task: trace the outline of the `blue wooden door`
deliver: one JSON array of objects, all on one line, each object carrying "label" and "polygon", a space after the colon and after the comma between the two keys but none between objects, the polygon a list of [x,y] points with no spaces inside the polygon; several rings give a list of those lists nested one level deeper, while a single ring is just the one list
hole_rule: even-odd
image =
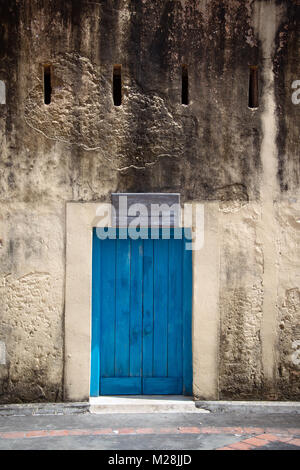
[{"label": "blue wooden door", "polygon": [[185,239],[175,239],[172,231],[170,240],[159,239],[135,240],[130,239],[100,240],[94,228],[93,241],[92,333],[91,390],[91,396],[105,395],[176,394],[192,395],[192,347],[191,343],[192,265],[192,253],[185,249]]}]

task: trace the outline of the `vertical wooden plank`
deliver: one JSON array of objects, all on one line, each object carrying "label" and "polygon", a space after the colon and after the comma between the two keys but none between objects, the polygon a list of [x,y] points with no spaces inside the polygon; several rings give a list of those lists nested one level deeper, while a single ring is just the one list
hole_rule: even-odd
[{"label": "vertical wooden plank", "polygon": [[153,372],[153,376],[158,377],[167,377],[167,344],[168,322],[168,251],[169,240],[161,240],[154,240],[154,319]]},{"label": "vertical wooden plank", "polygon": [[142,373],[142,305],[143,291],[142,293],[143,285],[143,241],[139,239],[137,240],[131,240],[131,284],[130,307],[130,377],[141,377]]},{"label": "vertical wooden plank", "polygon": [[168,294],[169,298],[168,321],[168,377],[182,377],[182,371],[183,367],[182,362],[183,340],[182,335],[182,255],[182,240],[175,240],[172,238],[169,242],[169,290]]},{"label": "vertical wooden plank", "polygon": [[192,374],[193,376],[192,367],[192,250],[185,250],[186,240],[184,238],[182,242],[183,256],[183,300],[182,304],[183,312],[183,391],[184,395],[192,395],[193,392],[192,387]]},{"label": "vertical wooden plank", "polygon": [[101,283],[98,287],[101,292],[101,377],[113,377],[115,372],[115,289],[115,274],[116,252],[116,240],[111,240],[107,239],[101,241],[101,270],[102,274]]},{"label": "vertical wooden plank", "polygon": [[95,228],[93,231],[93,248],[92,261],[92,329],[91,352],[91,368],[90,391],[91,396],[99,396],[100,374],[100,314],[101,316],[100,307],[100,290],[101,280],[100,257],[100,251],[101,247],[100,242],[96,234]]},{"label": "vertical wooden plank", "polygon": [[153,248],[154,250],[153,240],[149,239],[144,240],[143,285],[143,377],[152,377],[153,367]]},{"label": "vertical wooden plank", "polygon": [[115,242],[117,243],[116,256],[116,327],[115,350],[115,375],[118,377],[129,377],[129,365],[130,343],[130,260],[130,239],[129,238],[122,240],[119,239]]}]

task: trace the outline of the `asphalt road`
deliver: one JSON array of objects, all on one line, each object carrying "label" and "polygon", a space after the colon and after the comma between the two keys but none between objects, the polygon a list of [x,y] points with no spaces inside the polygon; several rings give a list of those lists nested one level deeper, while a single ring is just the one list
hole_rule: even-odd
[{"label": "asphalt road", "polygon": [[236,412],[201,414],[197,413],[179,414],[175,413],[161,414],[123,414],[97,415],[88,413],[68,415],[10,416],[0,416],[0,450],[23,450],[30,449],[37,450],[47,450],[96,449],[116,451],[121,450],[211,450],[215,449],[238,450],[300,450],[300,414],[292,413],[283,414],[279,413],[253,413],[248,409],[246,413]]}]

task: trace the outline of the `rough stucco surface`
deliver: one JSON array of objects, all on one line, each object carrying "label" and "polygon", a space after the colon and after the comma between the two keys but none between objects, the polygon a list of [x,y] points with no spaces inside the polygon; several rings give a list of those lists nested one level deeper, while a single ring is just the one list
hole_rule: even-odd
[{"label": "rough stucco surface", "polygon": [[221,273],[220,283],[221,287],[220,299],[221,321],[221,332],[220,343],[221,347],[220,364],[220,395],[225,399],[238,396],[242,399],[248,397],[257,398],[261,397],[263,386],[263,375],[261,341],[260,333],[263,310],[263,282],[262,278],[263,270],[263,253],[257,237],[256,229],[260,215],[259,209],[255,206],[242,208],[238,213],[226,213],[222,218]]},{"label": "rough stucco surface", "polygon": [[[292,105],[290,84],[300,78],[299,42],[300,34],[300,3],[292,0],[199,0],[110,0],[65,2],[61,0],[0,1],[0,79],[6,82],[6,105],[0,105],[0,338],[6,345],[6,365],[0,364],[0,401],[61,400],[63,387],[64,292],[65,274],[65,201],[109,201],[111,192],[180,192],[184,201],[220,201],[218,221],[220,237],[219,284],[220,332],[218,390],[216,397],[232,399],[244,398],[299,399],[299,365],[297,361],[299,334],[299,229],[300,225],[299,154],[300,105]],[[256,111],[248,108],[249,65],[259,65],[260,105]],[[122,64],[123,104],[116,108],[111,97],[113,64]],[[47,107],[43,102],[43,63],[52,65],[52,102]],[[189,64],[190,105],[181,106],[181,64]]]},{"label": "rough stucco surface", "polygon": [[62,390],[61,386],[63,366],[62,350],[63,344],[63,306],[64,270],[63,266],[64,246],[59,207],[43,209],[37,204],[33,205],[16,203],[14,204],[1,204],[0,219],[0,229],[3,240],[9,240],[8,244],[4,243],[1,250],[0,305],[0,319],[1,323],[0,340],[5,342],[7,350],[7,364],[0,367],[0,388],[1,402],[20,402],[34,400],[45,400],[58,401],[62,399]]},{"label": "rough stucco surface", "polygon": [[281,400],[287,395],[292,399],[299,399],[300,387],[300,302],[299,273],[300,255],[299,251],[300,239],[299,205],[285,203],[277,207],[277,217],[280,228],[278,243],[279,255],[278,310],[278,360],[277,367],[278,395]]}]

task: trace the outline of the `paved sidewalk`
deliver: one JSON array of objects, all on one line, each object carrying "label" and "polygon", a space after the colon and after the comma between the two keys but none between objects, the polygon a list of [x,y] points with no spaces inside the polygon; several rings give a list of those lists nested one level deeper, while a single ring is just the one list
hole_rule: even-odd
[{"label": "paved sidewalk", "polygon": [[300,450],[300,415],[291,413],[253,413],[248,409],[244,414],[239,411],[231,412],[215,412],[207,414],[199,414],[195,413],[181,414],[174,413],[166,414],[107,414],[97,415],[86,413],[68,415],[20,416],[0,416],[0,449],[89,449],[116,450],[213,450],[258,450],[262,449],[295,450]]}]

